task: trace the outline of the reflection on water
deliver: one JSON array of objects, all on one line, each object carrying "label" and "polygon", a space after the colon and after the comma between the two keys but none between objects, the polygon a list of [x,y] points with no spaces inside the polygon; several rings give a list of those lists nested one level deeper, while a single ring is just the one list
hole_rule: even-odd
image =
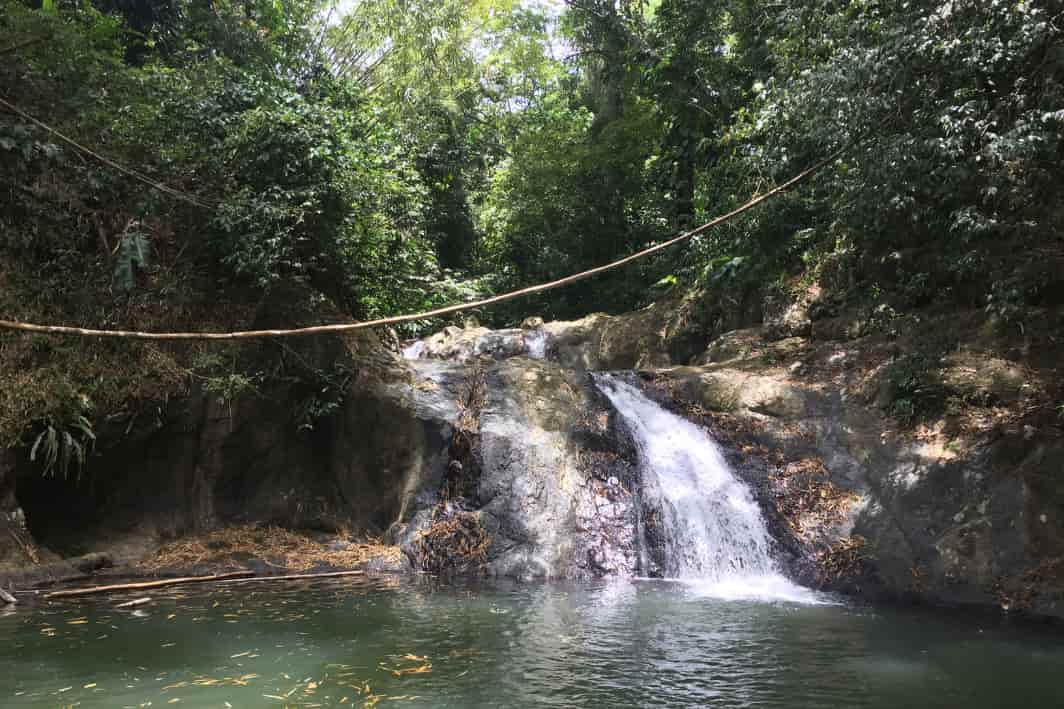
[{"label": "reflection on water", "polygon": [[384,577],[258,589],[235,585],[158,593],[154,604],[136,612],[114,610],[118,597],[26,605],[0,618],[1,706],[161,707],[360,706],[433,707],[683,707],[943,707],[1060,706],[1058,674],[1064,663],[1064,639],[1058,629],[1026,626],[1004,618],[835,604],[756,603],[707,597],[695,586],[647,581],[576,585],[441,585],[431,581]]}]

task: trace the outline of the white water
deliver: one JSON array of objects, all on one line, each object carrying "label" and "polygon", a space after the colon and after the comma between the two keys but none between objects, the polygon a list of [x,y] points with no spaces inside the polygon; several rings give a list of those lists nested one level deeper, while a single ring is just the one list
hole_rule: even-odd
[{"label": "white water", "polygon": [[548,342],[548,337],[546,332],[541,329],[536,329],[524,332],[524,341],[528,356],[533,359],[545,359]]},{"label": "white water", "polygon": [[403,347],[402,353],[403,357],[408,360],[416,360],[422,357],[426,348],[425,342],[421,340],[416,340],[404,348]]},{"label": "white water", "polygon": [[765,599],[817,602],[816,596],[809,590],[796,585],[781,574],[771,555],[772,541],[760,511],[749,489],[733,474],[715,441],[700,427],[663,409],[632,385],[606,374],[597,374],[594,381],[619,412],[632,435],[638,449],[645,494],[653,496],[655,486],[660,494],[666,545],[665,576],[690,584],[696,593],[730,599]]}]

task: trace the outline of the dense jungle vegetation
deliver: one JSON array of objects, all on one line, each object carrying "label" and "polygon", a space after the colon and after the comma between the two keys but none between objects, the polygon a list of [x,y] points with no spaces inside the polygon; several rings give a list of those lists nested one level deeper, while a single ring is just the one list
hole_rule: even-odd
[{"label": "dense jungle vegetation", "polygon": [[[1064,215],[1059,188],[1064,180],[1064,3],[1059,0],[796,0],[774,4],[749,0],[291,0],[0,0],[0,97],[95,152],[179,193],[156,189],[69,145],[19,113],[0,108],[0,315],[33,322],[147,330],[285,327],[413,312],[560,277],[650,245],[729,210],[842,147],[847,151],[811,183],[681,248],[569,288],[475,314],[483,322],[508,325],[530,315],[559,318],[629,310],[678,292],[733,299],[746,288],[790,292],[817,284],[832,294],[823,307],[856,303],[888,315],[925,307],[983,308],[998,326],[1022,335],[1042,311],[1064,303]],[[33,448],[47,470],[66,469],[87,453],[100,426],[145,427],[164,416],[167,397],[193,385],[227,398],[281,380],[298,390],[297,424],[308,428],[334,405],[350,370],[320,364],[305,350],[268,342],[252,346],[107,342],[1,335],[0,446]],[[423,321],[398,333],[410,337],[441,324]]]}]

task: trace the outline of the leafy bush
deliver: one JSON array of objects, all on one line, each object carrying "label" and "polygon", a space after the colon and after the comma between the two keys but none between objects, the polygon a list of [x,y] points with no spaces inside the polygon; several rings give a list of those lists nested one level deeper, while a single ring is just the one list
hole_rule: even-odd
[{"label": "leafy bush", "polygon": [[44,476],[54,476],[58,472],[65,478],[69,476],[70,468],[74,467],[80,480],[81,469],[96,439],[91,422],[84,416],[79,414],[67,421],[56,421],[49,418],[42,423],[42,429],[35,439],[30,451],[30,462],[39,462]]},{"label": "leafy bush", "polygon": [[914,353],[901,356],[888,365],[885,378],[884,407],[887,413],[905,424],[910,425],[921,419],[933,416],[942,411],[946,398],[946,391],[941,381],[940,374],[941,367],[939,358],[923,353]]}]

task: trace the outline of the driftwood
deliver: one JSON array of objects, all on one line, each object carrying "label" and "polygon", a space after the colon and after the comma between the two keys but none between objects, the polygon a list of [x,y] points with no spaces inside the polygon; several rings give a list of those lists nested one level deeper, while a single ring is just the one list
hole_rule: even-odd
[{"label": "driftwood", "polygon": [[126,609],[133,608],[151,603],[152,599],[148,597],[141,598],[119,604],[114,607],[117,609]]},{"label": "driftwood", "polygon": [[[191,583],[222,582],[234,583],[253,582],[290,581],[363,575],[363,570],[346,571],[290,575],[266,576],[254,576],[253,570],[205,576],[184,577],[143,582],[136,582],[56,591],[43,595],[46,599],[77,597],[102,593],[151,589]],[[128,604],[123,604],[115,607],[120,608],[138,606],[138,602],[151,599],[139,599]]]},{"label": "driftwood", "polygon": [[183,577],[143,582],[138,582],[100,586],[76,589],[69,589],[56,591],[43,595],[46,599],[76,597],[116,591],[141,590],[165,587],[176,585],[217,581],[246,577],[254,575],[253,570],[206,576]]},{"label": "driftwood", "polygon": [[278,581],[292,581],[310,579],[328,578],[363,575],[365,571],[357,570],[350,571],[328,572],[307,574],[267,576],[259,576],[248,578],[235,579],[227,581],[227,583],[242,583],[255,582]]}]

